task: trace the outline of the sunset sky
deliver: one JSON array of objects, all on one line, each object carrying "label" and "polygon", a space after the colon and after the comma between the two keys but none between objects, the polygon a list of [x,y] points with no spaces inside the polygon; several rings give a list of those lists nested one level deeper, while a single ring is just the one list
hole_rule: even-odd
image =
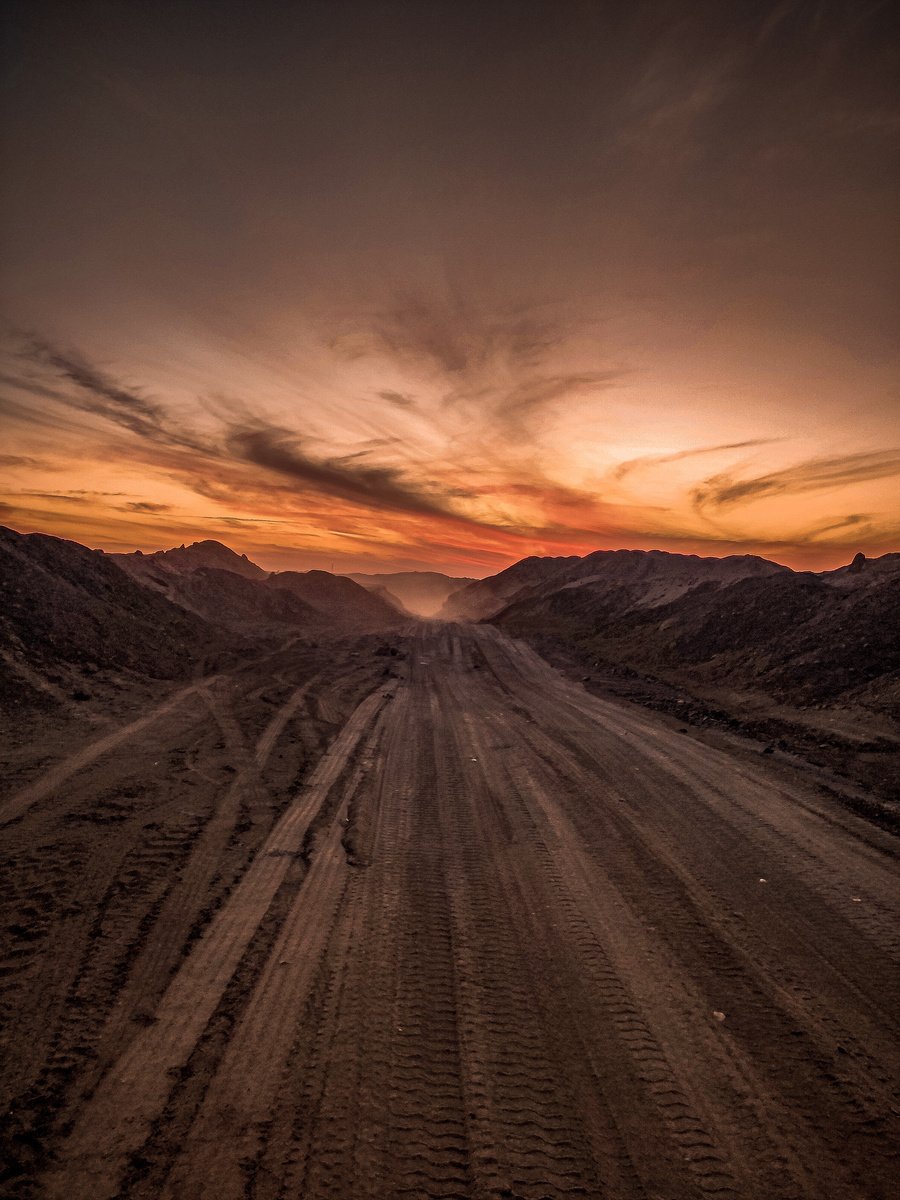
[{"label": "sunset sky", "polygon": [[814,569],[900,548],[900,42],[891,3],[787,0],[783,3],[508,2],[207,4],[203,2],[30,2],[9,7],[3,75],[2,308],[3,332],[0,524],[57,534],[108,550],[157,549],[212,536],[270,568],[358,570],[430,568],[484,576],[526,555],[653,547],[706,554],[753,552]]}]

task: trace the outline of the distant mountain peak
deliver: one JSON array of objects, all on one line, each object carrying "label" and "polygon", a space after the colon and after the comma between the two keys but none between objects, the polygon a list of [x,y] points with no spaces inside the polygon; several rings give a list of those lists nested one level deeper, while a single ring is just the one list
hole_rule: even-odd
[{"label": "distant mountain peak", "polygon": [[250,579],[265,579],[269,573],[248,559],[245,554],[239,554],[217,540],[205,539],[188,545],[182,544],[177,547],[148,554],[137,551],[131,554],[110,555],[128,570],[137,563],[142,564],[141,570],[150,565],[179,573],[188,572],[204,567],[210,567],[227,570]]}]

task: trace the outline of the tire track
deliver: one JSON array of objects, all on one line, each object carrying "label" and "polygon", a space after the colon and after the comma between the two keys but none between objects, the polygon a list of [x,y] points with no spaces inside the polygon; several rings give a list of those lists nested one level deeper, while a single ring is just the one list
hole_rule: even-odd
[{"label": "tire track", "polygon": [[[304,697],[278,688],[279,711],[253,671],[243,682],[259,700],[239,723],[222,688],[209,693],[236,774],[206,808],[194,805],[197,841],[177,868],[178,840],[162,830],[133,859],[149,890],[172,884],[158,905],[136,886],[120,905],[115,887],[100,909],[106,952],[80,974],[91,994],[117,970],[116,942],[132,947],[121,1012],[105,1026],[109,1064],[46,1178],[48,1199],[134,1200],[424,1200],[554,1200],[574,1196],[622,1200],[889,1200],[897,1173],[900,1054],[892,992],[898,985],[895,840],[836,810],[795,776],[679,737],[649,716],[593,698],[496,630],[423,623],[409,639],[400,682],[384,680],[356,711],[204,931],[167,985],[163,930],[203,903],[219,885],[209,873],[236,812],[264,796],[264,770]],[[346,694],[382,671],[372,641],[347,652],[351,664],[319,691],[327,714],[347,713]],[[143,992],[162,996],[145,1029],[117,1025]],[[151,910],[154,924],[135,932],[135,916]]]},{"label": "tire track", "polygon": [[229,705],[226,709],[204,689],[202,693],[226,737],[226,744],[242,765],[231,784],[215,804],[210,818],[192,841],[190,856],[159,910],[141,953],[132,965],[105,1030],[101,1052],[107,1061],[122,1049],[122,1043],[132,1035],[135,1012],[144,1012],[149,1020],[163,981],[169,978],[212,891],[214,879],[248,796],[262,791],[259,775],[287,724],[303,701],[314,681],[309,680],[293,691],[285,703],[272,717],[259,739],[251,755]]},{"label": "tire track", "polygon": [[[360,758],[343,790],[342,798],[328,826],[320,832],[309,853],[312,861],[208,1089],[206,1099],[185,1142],[184,1151],[163,1192],[164,1197],[214,1198],[221,1200],[244,1197],[246,1169],[261,1155],[264,1131],[293,1041],[295,1024],[305,1002],[333,927],[349,871],[342,842],[350,797],[372,767],[381,728],[376,721]],[[248,1090],[247,1079],[252,1076],[254,1083]]]},{"label": "tire track", "polygon": [[116,1194],[129,1155],[137,1150],[146,1138],[152,1121],[161,1111],[174,1082],[173,1073],[186,1062],[284,876],[289,859],[300,853],[308,828],[342,770],[347,756],[369,727],[383,701],[379,692],[361,702],[313,773],[306,788],[280,820],[224,908],[220,910],[166,990],[155,1013],[155,1022],[137,1035],[111,1069],[81,1113],[61,1153],[65,1166],[46,1177],[46,1196],[63,1198],[71,1196],[71,1173],[74,1168],[84,1182],[82,1194],[101,1200]]},{"label": "tire track", "polygon": [[8,799],[0,805],[0,827],[18,819],[33,805],[47,798],[72,776],[85,768],[172,712],[188,699],[215,681],[220,676],[209,676],[178,691],[150,713],[97,739],[53,767],[48,772]]}]

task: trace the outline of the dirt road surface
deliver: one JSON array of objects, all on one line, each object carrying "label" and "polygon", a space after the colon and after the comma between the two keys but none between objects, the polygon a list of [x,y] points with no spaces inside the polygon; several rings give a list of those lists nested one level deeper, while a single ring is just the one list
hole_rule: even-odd
[{"label": "dirt road surface", "polygon": [[588,695],[525,648],[487,628],[424,623],[382,645],[373,639],[316,656],[299,650],[199,682],[153,711],[24,775],[5,797],[3,901],[7,947],[0,982],[5,1028],[2,1110],[9,1113],[9,1194],[57,1200],[241,1200],[453,1197],[683,1200],[705,1197],[890,1200],[900,1177],[900,904],[895,837],[851,814],[797,772],[757,755],[703,745],[653,714]]}]

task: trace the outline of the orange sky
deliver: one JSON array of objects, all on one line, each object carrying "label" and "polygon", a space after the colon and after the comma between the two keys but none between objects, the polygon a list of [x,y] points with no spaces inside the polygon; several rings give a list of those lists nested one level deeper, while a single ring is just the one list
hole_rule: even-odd
[{"label": "orange sky", "polygon": [[202,3],[152,11],[87,4],[76,22],[65,4],[14,7],[4,131],[12,170],[2,197],[5,250],[0,521],[110,549],[155,549],[214,536],[269,568],[436,569],[486,575],[527,554],[585,553],[597,548],[652,547],[709,554],[756,552],[796,566],[834,567],[855,554],[900,550],[900,373],[898,369],[897,93],[883,7],[820,10],[801,1],[776,4],[636,4],[617,14],[580,4],[465,6],[273,6],[262,22],[236,6],[210,31]]}]

